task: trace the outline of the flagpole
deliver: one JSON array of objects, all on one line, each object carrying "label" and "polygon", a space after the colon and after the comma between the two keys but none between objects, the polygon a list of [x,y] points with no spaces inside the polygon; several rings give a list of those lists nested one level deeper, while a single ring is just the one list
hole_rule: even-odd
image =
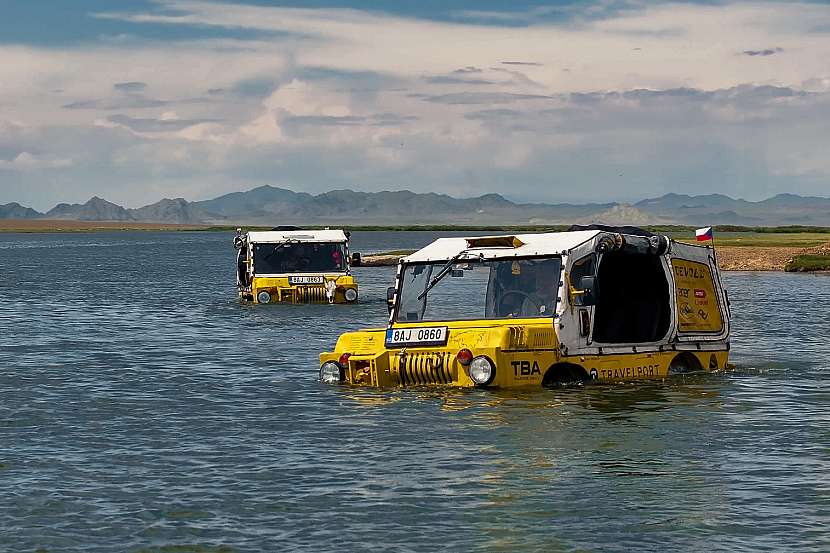
[{"label": "flagpole", "polygon": [[711,227],[712,244],[713,254],[716,267],[718,270],[720,269],[716,251],[714,233],[714,226]]}]

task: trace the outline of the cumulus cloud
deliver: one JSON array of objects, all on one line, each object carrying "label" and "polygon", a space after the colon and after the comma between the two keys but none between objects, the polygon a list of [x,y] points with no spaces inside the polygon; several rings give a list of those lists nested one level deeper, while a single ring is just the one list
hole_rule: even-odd
[{"label": "cumulus cloud", "polygon": [[[353,10],[284,8],[189,0],[162,0],[146,11],[101,14],[113,21],[210,28],[227,38],[177,41],[173,57],[168,44],[134,38],[53,49],[20,45],[0,45],[4,63],[0,68],[0,104],[7,122],[0,125],[0,167],[8,175],[0,189],[0,202],[27,200],[42,210],[54,201],[81,201],[94,194],[133,206],[151,197],[180,196],[196,199],[266,183],[315,192],[333,188],[438,190],[459,195],[498,191],[518,199],[583,201],[597,198],[629,200],[670,191],[723,192],[755,198],[782,190],[822,193],[830,176],[830,163],[823,151],[830,108],[830,78],[823,60],[830,56],[830,44],[811,30],[830,22],[830,7],[816,4],[720,4],[714,5],[629,3],[624,10],[569,9],[567,21],[526,14],[490,14],[487,26],[470,18],[441,22]],[[771,44],[776,47],[749,51],[746,46]],[[60,186],[50,177],[61,171]]]}]

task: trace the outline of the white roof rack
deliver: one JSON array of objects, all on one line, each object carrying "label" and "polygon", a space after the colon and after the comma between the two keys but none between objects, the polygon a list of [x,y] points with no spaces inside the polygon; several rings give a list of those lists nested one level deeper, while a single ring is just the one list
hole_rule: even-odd
[{"label": "white roof rack", "polygon": [[603,232],[596,230],[583,231],[561,232],[489,236],[441,238],[412,254],[404,258],[403,262],[424,262],[448,260],[466,250],[472,255],[486,259],[511,258],[515,257],[557,255],[564,251],[570,250],[592,239]]},{"label": "white roof rack", "polygon": [[284,243],[288,241],[307,242],[345,242],[347,239],[344,230],[303,230],[281,231],[251,231],[247,233],[248,241],[252,243]]}]

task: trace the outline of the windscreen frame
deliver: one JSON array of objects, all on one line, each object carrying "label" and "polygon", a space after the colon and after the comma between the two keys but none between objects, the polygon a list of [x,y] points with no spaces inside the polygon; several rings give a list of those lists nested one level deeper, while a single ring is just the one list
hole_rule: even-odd
[{"label": "windscreen frame", "polygon": [[[470,257],[458,259],[457,264],[472,263],[478,264],[483,263],[508,262],[532,260],[559,260],[559,270],[556,280],[556,284],[552,296],[553,305],[550,314],[543,315],[514,317],[510,318],[502,317],[488,318],[484,316],[471,318],[420,319],[416,321],[399,320],[399,315],[403,300],[404,280],[407,269],[414,266],[426,266],[431,265],[438,268],[449,262],[451,258],[428,261],[400,262],[396,277],[395,304],[390,314],[389,326],[399,325],[444,322],[464,322],[482,320],[490,322],[503,321],[555,319],[562,304],[563,277],[566,260],[566,256],[562,254],[550,254],[484,258],[475,256],[472,251]],[[486,295],[489,288],[489,283],[485,293]],[[451,275],[443,278],[453,278]]]}]

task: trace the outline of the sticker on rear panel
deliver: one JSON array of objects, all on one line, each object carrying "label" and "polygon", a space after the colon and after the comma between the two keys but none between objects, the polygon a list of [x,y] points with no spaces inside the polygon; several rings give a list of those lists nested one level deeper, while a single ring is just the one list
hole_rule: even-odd
[{"label": "sticker on rear panel", "polygon": [[678,319],[678,329],[680,333],[714,333],[722,331],[723,325],[721,314],[711,270],[706,264],[680,259],[672,259],[672,266],[676,288],[676,292]]}]

